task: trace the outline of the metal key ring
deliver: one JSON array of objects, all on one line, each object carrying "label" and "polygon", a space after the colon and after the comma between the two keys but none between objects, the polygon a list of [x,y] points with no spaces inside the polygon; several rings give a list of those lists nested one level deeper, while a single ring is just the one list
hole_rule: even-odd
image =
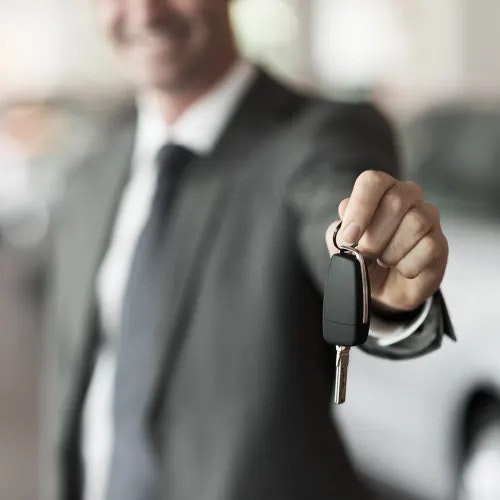
[{"label": "metal key ring", "polygon": [[340,229],[342,225],[342,221],[340,221],[336,227],[333,234],[333,243],[335,247],[339,250],[352,250],[356,248],[358,244],[356,243],[351,246],[343,245],[339,245],[337,242],[337,236]]}]

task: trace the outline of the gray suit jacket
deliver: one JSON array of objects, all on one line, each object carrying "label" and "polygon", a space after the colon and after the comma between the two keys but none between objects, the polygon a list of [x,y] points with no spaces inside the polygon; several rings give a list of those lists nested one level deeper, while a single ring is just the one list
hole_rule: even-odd
[{"label": "gray suit jacket", "polygon": [[[239,107],[213,153],[190,168],[179,193],[168,235],[170,251],[164,321],[158,326],[157,374],[146,424],[162,465],[165,500],[345,499],[368,498],[351,467],[329,414],[334,365],[331,348],[323,342],[321,329],[322,287],[329,260],[324,241],[325,228],[336,216],[338,202],[350,193],[356,176],[365,169],[382,169],[397,175],[394,141],[386,121],[371,106],[328,102],[296,95],[262,73]],[[122,112],[93,145],[94,152],[70,180],[65,201],[55,217],[51,299],[47,343],[44,446],[42,483],[48,499],[79,499],[82,480],[78,441],[81,411],[99,336],[94,287],[95,273],[106,249],[120,194],[128,176],[135,128],[135,112]],[[427,322],[417,334],[395,346],[382,349],[369,342],[364,348],[381,356],[400,358],[418,355],[438,347],[444,333],[453,334],[439,295]]]}]

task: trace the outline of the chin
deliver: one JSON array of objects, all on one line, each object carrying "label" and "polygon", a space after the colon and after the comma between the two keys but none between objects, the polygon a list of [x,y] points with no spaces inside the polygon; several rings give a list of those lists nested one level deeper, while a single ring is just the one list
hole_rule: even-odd
[{"label": "chin", "polygon": [[176,81],[178,72],[175,68],[160,61],[139,61],[135,60],[129,67],[129,72],[134,82],[141,87],[168,87]]},{"label": "chin", "polygon": [[142,67],[140,73],[139,84],[144,87],[149,88],[172,92],[186,90],[193,85],[194,78],[196,73],[181,65],[158,65],[154,66]]}]

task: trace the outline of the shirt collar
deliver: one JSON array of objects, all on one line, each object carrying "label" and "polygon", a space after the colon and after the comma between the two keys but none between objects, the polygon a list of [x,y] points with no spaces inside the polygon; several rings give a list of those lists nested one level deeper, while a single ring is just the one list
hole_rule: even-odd
[{"label": "shirt collar", "polygon": [[[243,59],[237,62],[220,80],[211,90],[200,98],[186,110],[174,124],[168,124],[163,118],[158,107],[155,103],[150,100],[138,98],[138,124],[136,133],[134,157],[138,159],[149,159],[154,158],[161,147],[168,142],[174,142],[185,147],[202,156],[210,154],[223,132],[226,125],[246,90],[250,87],[256,77],[257,73],[255,66]],[[142,160],[135,163],[141,164]]]}]

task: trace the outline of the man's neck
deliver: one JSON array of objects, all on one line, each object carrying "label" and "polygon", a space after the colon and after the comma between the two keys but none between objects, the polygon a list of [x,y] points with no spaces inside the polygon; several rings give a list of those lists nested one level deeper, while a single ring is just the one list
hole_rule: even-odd
[{"label": "man's neck", "polygon": [[162,115],[167,124],[174,124],[185,112],[189,108],[199,99],[212,89],[216,84],[236,63],[239,57],[236,51],[227,58],[219,61],[217,65],[211,66],[210,70],[197,84],[193,85],[188,88],[177,91],[166,91],[158,90],[153,93],[154,97],[159,106]]}]

